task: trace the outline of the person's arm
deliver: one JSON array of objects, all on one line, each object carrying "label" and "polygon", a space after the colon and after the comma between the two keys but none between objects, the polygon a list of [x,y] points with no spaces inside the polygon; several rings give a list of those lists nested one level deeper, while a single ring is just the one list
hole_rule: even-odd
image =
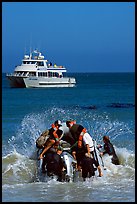
[{"label": "person's arm", "polygon": [[[73,158],[77,161],[76,156],[76,151],[74,150],[73,149],[72,154]],[[76,170],[78,167],[76,162],[76,164]]]},{"label": "person's arm", "polygon": [[90,149],[89,144],[86,144],[87,152],[86,156],[87,155],[89,158],[90,156]]},{"label": "person's arm", "polygon": [[106,144],[104,146],[104,151],[100,152],[100,156],[102,156],[107,153],[108,153],[108,148]]},{"label": "person's arm", "polygon": [[[89,134],[84,134],[84,136],[83,136],[83,142],[87,150],[87,153],[85,154],[85,156],[90,157],[90,152],[91,152],[90,147],[92,147],[93,146],[93,140],[91,141],[92,138],[90,136]],[[89,142],[91,142],[89,143]],[[90,139],[90,140],[89,140]],[[89,145],[90,144],[90,145]]]},{"label": "person's arm", "polygon": [[75,160],[76,160],[76,151],[72,151],[72,155]]},{"label": "person's arm", "polygon": [[42,152],[39,157],[39,159],[42,159],[47,150],[51,147],[52,147],[52,145],[56,142],[54,140],[50,140],[47,145],[48,146],[45,146],[44,150]]}]

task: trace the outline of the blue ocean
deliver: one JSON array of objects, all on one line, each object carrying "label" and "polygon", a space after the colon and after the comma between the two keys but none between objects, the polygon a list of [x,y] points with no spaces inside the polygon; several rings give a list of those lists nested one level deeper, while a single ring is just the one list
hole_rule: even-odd
[{"label": "blue ocean", "polygon": [[[68,75],[76,78],[76,87],[70,88],[10,88],[5,72],[2,75],[2,201],[5,202],[135,202],[135,73],[68,73]],[[91,135],[99,144],[103,144],[102,137],[108,135],[115,148],[118,157],[120,161],[120,165],[115,165],[111,163],[108,155],[104,156],[103,160],[107,170],[103,177],[90,178],[85,181],[79,180],[76,182],[59,182],[53,179],[45,181],[38,181],[37,176],[37,161],[35,141],[44,130],[49,128],[54,121],[59,119],[63,122],[70,119],[74,119],[79,124],[83,125]]]}]

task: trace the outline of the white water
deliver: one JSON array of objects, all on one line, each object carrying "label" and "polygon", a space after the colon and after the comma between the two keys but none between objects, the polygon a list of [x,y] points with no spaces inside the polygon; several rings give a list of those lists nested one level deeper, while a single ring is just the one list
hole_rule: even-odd
[{"label": "white water", "polygon": [[[111,163],[111,159],[108,155],[103,157],[104,164],[107,170],[103,171],[104,176],[87,179],[84,183],[82,179],[78,179],[77,182],[69,183],[64,183],[53,180],[45,180],[45,182],[38,182],[37,177],[37,150],[35,146],[35,140],[45,128],[45,123],[44,119],[45,115],[41,114],[29,114],[22,121],[21,127],[18,128],[16,135],[11,136],[11,139],[8,140],[8,146],[4,149],[3,145],[2,170],[2,196],[4,202],[12,202],[16,201],[29,202],[53,202],[51,201],[60,202],[109,202],[107,201],[116,202],[134,202],[135,198],[135,159],[134,148],[133,151],[129,148],[123,147],[123,141],[122,139],[123,133],[128,139],[130,134],[134,134],[128,124],[117,121],[111,121],[107,115],[103,116],[93,115],[92,116],[92,122],[89,122],[91,118],[85,116],[87,119],[85,124],[87,128],[98,142],[102,142],[102,135],[108,131],[112,141],[115,142],[117,138],[120,142],[114,144],[116,152],[120,160],[120,165],[117,166]],[[46,129],[50,126],[51,122],[47,117],[46,120]],[[132,144],[129,143],[127,147],[128,147]],[[83,118],[84,122],[85,118]]]}]

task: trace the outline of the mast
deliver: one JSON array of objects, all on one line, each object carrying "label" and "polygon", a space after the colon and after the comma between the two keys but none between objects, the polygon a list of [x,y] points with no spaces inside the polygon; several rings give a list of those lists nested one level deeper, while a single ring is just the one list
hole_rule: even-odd
[{"label": "mast", "polygon": [[30,46],[30,60],[32,56],[31,48]]}]

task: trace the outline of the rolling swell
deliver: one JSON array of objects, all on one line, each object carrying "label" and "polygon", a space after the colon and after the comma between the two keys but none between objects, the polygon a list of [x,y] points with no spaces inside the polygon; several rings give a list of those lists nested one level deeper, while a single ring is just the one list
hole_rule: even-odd
[{"label": "rolling swell", "polygon": [[[122,103],[117,102],[108,104],[97,105],[93,104],[89,105],[71,105],[71,107],[72,109],[87,110],[85,109],[90,110],[95,110],[103,108],[105,109],[106,108],[126,108],[124,109],[129,108],[135,108],[135,104],[131,103]],[[63,108],[68,107],[70,106],[66,106]]]},{"label": "rolling swell", "polygon": [[104,108],[102,107],[106,108],[104,107],[115,108],[134,108],[135,106],[135,104],[129,103],[119,103],[115,102],[117,103],[111,103],[107,105],[103,105],[101,106],[97,105],[83,106],[77,106],[77,105],[73,107],[78,108],[91,110],[95,110],[99,108]]},{"label": "rolling swell", "polygon": [[135,104],[129,103],[112,103],[109,105],[107,105],[107,107],[118,108],[134,108],[135,106]]}]

